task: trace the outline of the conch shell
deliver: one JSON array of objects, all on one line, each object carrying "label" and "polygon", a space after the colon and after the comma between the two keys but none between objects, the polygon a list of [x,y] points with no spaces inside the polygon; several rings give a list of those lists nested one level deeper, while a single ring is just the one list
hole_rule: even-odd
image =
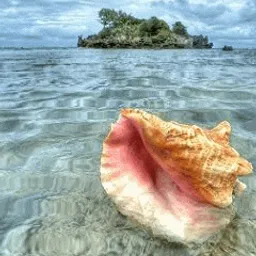
[{"label": "conch shell", "polygon": [[101,163],[101,179],[104,189],[116,204],[120,212],[127,216],[148,227],[157,235],[163,235],[173,240],[183,242],[204,241],[214,233],[227,225],[230,221],[232,213],[232,193],[240,194],[247,186],[238,180],[237,176],[250,174],[252,170],[252,165],[238,154],[229,144],[231,125],[225,121],[210,130],[201,128],[195,125],[186,125],[175,122],[166,122],[157,117],[142,110],[134,109],[122,109],[119,120],[112,127],[104,142]]}]

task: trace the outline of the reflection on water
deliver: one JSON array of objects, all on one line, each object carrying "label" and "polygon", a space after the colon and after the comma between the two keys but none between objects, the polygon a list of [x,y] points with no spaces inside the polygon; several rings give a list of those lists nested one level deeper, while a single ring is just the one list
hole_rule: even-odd
[{"label": "reflection on water", "polygon": [[246,193],[240,198],[236,199],[237,215],[235,219],[225,230],[203,245],[188,248],[156,238],[118,213],[111,201],[106,196],[99,181],[99,163],[102,143],[111,123],[117,119],[120,108],[127,107],[136,107],[151,111],[163,118],[210,127],[223,120],[229,120],[233,126],[232,145],[246,158],[256,165],[256,89],[255,85],[256,69],[256,50],[236,50],[232,52],[223,52],[219,50],[116,50],[60,49],[32,49],[26,50],[2,49],[0,53],[0,155],[0,255],[62,255],[183,255],[256,255],[256,179],[255,175],[241,179],[248,185]]}]

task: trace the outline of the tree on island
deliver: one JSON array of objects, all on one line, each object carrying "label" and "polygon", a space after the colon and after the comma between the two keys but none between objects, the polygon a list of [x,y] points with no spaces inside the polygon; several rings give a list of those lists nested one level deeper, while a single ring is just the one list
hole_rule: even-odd
[{"label": "tree on island", "polygon": [[129,14],[127,14],[124,12],[120,10],[118,12],[113,9],[110,9],[104,8],[99,11],[99,15],[100,21],[104,28],[112,28],[124,25],[128,23],[131,25],[134,25],[140,23],[141,20],[136,18]]},{"label": "tree on island", "polygon": [[104,28],[110,27],[114,25],[113,24],[117,17],[117,15],[116,11],[112,9],[113,10],[104,8],[99,11],[99,15],[100,21]]},{"label": "tree on island", "polygon": [[174,23],[173,26],[173,32],[176,34],[183,36],[188,37],[188,33],[186,27],[179,21],[178,21]]},{"label": "tree on island", "polygon": [[161,20],[156,17],[151,17],[151,18],[142,22],[141,23],[139,27],[140,34],[143,36],[145,35],[148,36],[156,36],[162,30],[170,31],[168,30],[170,30],[169,26],[165,21]]},{"label": "tree on island", "polygon": [[171,31],[168,24],[163,20],[159,19],[156,17],[152,17],[149,19],[140,19],[136,18],[130,14],[128,14],[122,11],[116,11],[113,9],[108,9],[104,8],[99,11],[99,18],[100,22],[103,26],[103,30],[98,33],[98,38],[105,39],[116,38],[120,37],[124,37],[129,40],[133,38],[139,37],[148,42],[152,40],[155,42],[162,42],[169,37],[171,37],[172,32]]},{"label": "tree on island", "polygon": [[[110,9],[104,8],[99,11],[99,16],[100,22],[103,26],[103,30],[112,29],[126,25],[139,25],[139,30],[142,36],[143,35],[149,36],[153,36],[157,35],[161,30],[171,31],[169,26],[164,20],[158,19],[158,18],[154,16],[147,20],[145,19],[138,19],[129,14],[126,13],[122,11],[118,11],[118,12],[113,9]],[[173,25],[173,27],[172,32],[179,35],[184,36],[188,36],[188,34],[185,26],[179,21]]]}]

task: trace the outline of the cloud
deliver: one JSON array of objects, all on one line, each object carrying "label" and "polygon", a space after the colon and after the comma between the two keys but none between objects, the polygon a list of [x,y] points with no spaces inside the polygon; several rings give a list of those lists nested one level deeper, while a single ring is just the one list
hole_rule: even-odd
[{"label": "cloud", "polygon": [[41,46],[45,45],[49,46],[57,43],[63,46],[75,46],[78,35],[82,33],[91,33],[95,28],[99,31],[100,25],[97,21],[97,13],[99,9],[84,1],[64,1],[66,0],[57,1],[43,0],[39,1],[35,0],[17,1],[6,1],[0,3],[0,8],[2,8],[0,15],[1,22],[0,27],[1,34],[0,41],[0,45],[5,46],[14,46],[18,43],[22,42],[22,44],[16,46]]},{"label": "cloud", "polygon": [[124,11],[140,18],[148,18],[152,16],[156,16],[165,20],[171,25],[179,19],[187,27],[190,34],[202,34],[207,35],[217,48],[229,43],[237,47],[251,47],[255,46],[256,40],[255,36],[256,28],[256,0],[239,0],[235,1],[231,0],[218,0],[214,1],[208,0],[125,0],[110,0],[103,5],[101,0],[76,0],[72,1],[68,0],[2,0],[0,3],[0,46],[59,46],[76,46],[77,35],[82,34],[86,36],[93,33],[97,33],[101,29],[101,25],[98,21],[98,11],[102,8],[111,8]]},{"label": "cloud", "polygon": [[236,47],[250,47],[254,46],[256,41],[255,38],[256,22],[255,18],[256,12],[256,2],[253,0],[240,0],[236,1],[226,0],[225,2],[220,0],[215,1],[191,0],[184,0],[180,1],[156,1],[151,4],[165,12],[169,12],[172,17],[181,21],[187,26],[190,34],[205,34],[209,36],[210,40],[212,40],[217,47],[221,47],[225,42],[233,45]]}]

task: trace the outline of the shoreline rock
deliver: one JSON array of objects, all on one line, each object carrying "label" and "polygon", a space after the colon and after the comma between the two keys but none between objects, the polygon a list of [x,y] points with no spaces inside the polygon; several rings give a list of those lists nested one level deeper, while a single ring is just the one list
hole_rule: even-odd
[{"label": "shoreline rock", "polygon": [[225,45],[222,49],[224,51],[232,51],[234,49],[232,48],[234,47]]},{"label": "shoreline rock", "polygon": [[78,47],[91,48],[103,48],[132,49],[211,49],[213,46],[213,44],[207,42],[199,44],[195,42],[194,37],[185,38],[183,37],[176,37],[174,41],[169,41],[168,39],[162,42],[155,42],[150,38],[141,38],[138,40],[134,40],[128,41],[122,40],[122,41],[114,39],[103,39],[91,38],[83,39],[79,37],[77,45]]}]

